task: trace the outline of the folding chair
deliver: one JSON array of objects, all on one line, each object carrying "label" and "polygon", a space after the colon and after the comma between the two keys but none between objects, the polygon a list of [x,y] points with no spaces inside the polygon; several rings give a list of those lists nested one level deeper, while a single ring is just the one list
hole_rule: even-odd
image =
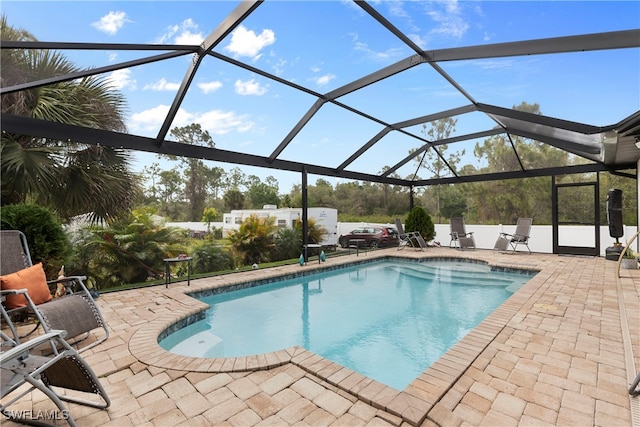
[{"label": "folding chair", "polygon": [[[1,230],[0,235],[0,248],[1,252],[0,269],[4,305],[10,314],[33,309],[33,313],[45,332],[56,330],[65,330],[73,345],[89,337],[94,330],[102,329],[101,333],[96,334],[96,341],[79,349],[80,353],[99,344],[108,338],[109,330],[91,294],[84,284],[85,276],[71,276],[47,281],[41,266],[33,265],[25,234],[16,230]],[[4,291],[27,288],[28,295],[34,307],[30,308],[25,294]],[[64,295],[55,299],[51,296],[57,289],[59,282],[64,288]]]},{"label": "folding chair", "polygon": [[[0,412],[10,420],[30,424],[42,425],[39,414],[29,411],[8,409],[15,403],[34,390],[39,390],[52,400],[59,411],[54,417],[64,419],[72,426],[78,426],[73,417],[63,402],[70,402],[102,409],[107,408],[110,404],[110,399],[92,369],[73,347],[64,340],[65,331],[59,330],[50,331],[25,342],[21,342],[17,330],[4,306],[0,306],[3,322],[8,328],[12,336],[0,331],[3,351],[0,355],[0,366],[1,370],[0,381]],[[37,353],[45,346],[50,347],[46,357]],[[26,294],[24,290],[11,291]],[[66,393],[61,393],[57,389],[63,389]]]},{"label": "folding chair", "polygon": [[518,218],[514,234],[502,233],[501,232],[494,246],[494,250],[503,251],[507,251],[509,246],[510,246],[515,253],[518,245],[525,245],[529,253],[532,253],[528,245],[532,224],[532,218]]},{"label": "folding chair", "polygon": [[450,219],[450,236],[451,238],[449,246],[458,247],[459,249],[470,248],[476,249],[475,240],[473,236],[473,232],[468,232],[467,233],[463,217],[454,217]]},{"label": "folding chair", "polygon": [[408,245],[416,249],[423,250],[427,249],[427,245],[420,233],[416,231],[414,232],[405,233],[403,227],[401,220],[397,218],[395,221],[396,227],[398,231],[399,243],[398,250],[404,249]]}]

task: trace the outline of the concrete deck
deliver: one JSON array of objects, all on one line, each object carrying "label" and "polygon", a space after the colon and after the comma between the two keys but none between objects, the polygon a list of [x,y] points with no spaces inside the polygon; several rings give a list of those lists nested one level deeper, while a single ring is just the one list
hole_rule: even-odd
[{"label": "concrete deck", "polygon": [[[303,267],[296,265],[191,281],[189,288],[182,282],[130,291],[104,294],[97,301],[113,334],[106,342],[83,353],[100,378],[112,400],[110,408],[101,410],[70,404],[70,411],[81,426],[131,426],[216,425],[245,426],[394,425],[449,426],[468,425],[507,426],[517,425],[608,426],[640,425],[637,397],[633,398],[626,392],[640,364],[640,271],[622,270],[622,278],[616,281],[615,262],[601,258],[573,257],[542,254],[502,254],[484,250],[463,251],[447,248],[429,248],[426,252],[389,249],[331,259],[319,266],[314,261]],[[463,257],[486,261],[493,265],[539,270],[538,274],[403,391],[394,390],[298,347],[253,357],[224,359],[189,358],[168,353],[158,346],[157,337],[165,328],[205,307],[184,293],[193,291],[372,258],[381,256],[430,257]],[[52,410],[56,407],[41,394],[34,392],[13,408],[28,410]]]}]

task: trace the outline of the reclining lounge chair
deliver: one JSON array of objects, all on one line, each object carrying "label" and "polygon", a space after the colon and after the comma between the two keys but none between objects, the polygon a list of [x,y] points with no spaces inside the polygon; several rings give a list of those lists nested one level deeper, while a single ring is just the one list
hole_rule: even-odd
[{"label": "reclining lounge chair", "polygon": [[[0,400],[0,412],[10,420],[30,424],[43,425],[42,421],[49,421],[49,417],[64,418],[72,427],[77,425],[63,401],[104,409],[110,405],[110,399],[91,368],[75,349],[64,340],[65,332],[60,330],[51,331],[22,343],[10,318],[3,306],[0,306],[3,322],[8,328],[12,336],[0,331],[2,342],[2,351],[0,355]],[[38,412],[19,410],[20,405],[16,405],[16,410],[9,409],[13,404],[36,389],[45,394],[59,408],[57,413],[42,410]],[[49,349],[47,356],[38,355],[38,351]],[[74,391],[73,395],[59,392],[58,389]],[[15,294],[26,293],[25,290],[10,291]]]},{"label": "reclining lounge chair", "polygon": [[398,231],[398,235],[400,240],[399,243],[398,250],[404,249],[408,245],[413,247],[417,250],[424,250],[428,247],[424,239],[418,231],[406,233],[404,232],[403,225],[400,219],[395,220],[396,227]]},{"label": "reclining lounge chair", "polygon": [[475,249],[476,247],[473,232],[466,232],[466,229],[463,217],[451,217],[450,220],[450,247],[456,247],[460,249],[470,248]]},{"label": "reclining lounge chair", "polygon": [[513,234],[501,233],[500,234],[494,246],[494,250],[503,251],[507,251],[509,246],[515,253],[518,245],[526,245],[529,254],[531,251],[528,245],[532,224],[532,218],[518,218],[515,232]]},{"label": "reclining lounge chair", "polygon": [[[0,268],[2,286],[3,304],[9,313],[32,310],[35,317],[46,333],[56,330],[64,330],[71,343],[75,344],[89,337],[94,330],[103,329],[96,332],[94,341],[77,351],[84,351],[105,341],[109,335],[109,330],[91,294],[84,284],[85,276],[71,276],[47,282],[41,264],[33,265],[25,235],[21,231],[3,229],[0,233],[0,249],[1,253]],[[30,300],[34,303],[32,308],[24,295],[5,291],[6,290],[27,289]],[[63,285],[64,295],[54,299],[52,296],[55,292],[59,283]]]}]

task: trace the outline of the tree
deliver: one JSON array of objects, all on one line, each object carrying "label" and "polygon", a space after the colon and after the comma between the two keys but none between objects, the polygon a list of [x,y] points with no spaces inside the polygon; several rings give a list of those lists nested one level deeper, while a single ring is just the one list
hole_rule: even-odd
[{"label": "tree", "polygon": [[207,207],[209,208],[205,208],[203,212],[202,221],[206,223],[207,225],[207,232],[210,233],[211,229],[210,225],[215,219],[218,215],[219,215],[216,209],[212,207]]},{"label": "tree", "polygon": [[241,186],[246,186],[247,180],[246,176],[242,170],[238,167],[233,167],[227,174],[227,189],[232,189],[239,190]]},{"label": "tree", "polygon": [[149,189],[151,201],[156,201],[158,196],[159,189],[156,185],[160,175],[161,170],[159,165],[156,161],[150,165],[143,167],[141,178],[143,182],[151,181],[151,185]]},{"label": "tree", "polygon": [[223,248],[209,240],[206,240],[202,245],[195,248],[192,253],[193,259],[193,269],[194,273],[205,273],[223,270],[231,270],[233,267],[233,260],[231,254],[224,248]]},{"label": "tree", "polygon": [[[71,249],[69,237],[64,230],[59,218],[46,208],[30,204],[16,204],[0,207],[0,228],[7,230],[19,230],[25,234],[30,252],[31,259],[33,263],[41,262],[48,278],[55,278],[61,267],[68,264]],[[71,273],[71,269],[67,268],[67,273]]]},{"label": "tree", "polygon": [[301,231],[296,228],[285,227],[278,230],[277,234],[275,237],[275,253],[278,258],[273,260],[284,260],[296,258],[301,254],[302,244]]},{"label": "tree", "polygon": [[419,206],[415,206],[410,212],[405,221],[405,232],[419,231],[426,241],[434,240],[435,235],[435,227],[431,218],[431,217],[423,207]]},{"label": "tree", "polygon": [[220,190],[225,187],[226,174],[225,170],[220,167],[211,167],[207,172],[207,177],[206,177],[208,188],[210,189],[213,200],[218,200]]},{"label": "tree", "polygon": [[271,216],[260,218],[256,215],[252,215],[245,219],[238,229],[230,232],[228,237],[230,241],[237,260],[244,265],[250,265],[256,263],[271,261],[271,254],[275,251],[274,238],[278,228],[275,224],[275,217]]},{"label": "tree", "polygon": [[173,257],[185,252],[184,239],[185,230],[175,228],[169,228],[155,221],[153,211],[149,209],[134,210],[128,218],[116,221],[107,227],[94,227],[87,230],[87,234],[83,235],[76,243],[78,250],[77,258],[91,282],[95,283],[97,288],[144,282],[149,278],[158,278],[164,274],[164,258]]},{"label": "tree", "polygon": [[441,213],[446,218],[450,218],[459,216],[463,216],[467,208],[466,195],[461,185],[443,185],[441,196]]},{"label": "tree", "polygon": [[277,193],[277,188],[272,187],[267,184],[263,182],[257,182],[250,186],[247,192],[247,197],[250,199],[251,207],[256,209],[261,208],[265,205],[277,205],[279,201],[279,197]]},{"label": "tree", "polygon": [[242,209],[244,205],[244,195],[237,189],[229,189],[223,197],[225,206],[228,210],[235,210]]},{"label": "tree", "polygon": [[[207,185],[206,178],[208,174],[208,169],[202,160],[194,158],[183,158],[179,159],[186,168],[184,172],[185,176],[185,195],[189,202],[189,221],[197,221],[203,211],[207,192]],[[184,127],[177,127],[172,129],[170,133],[179,143],[214,147],[215,143],[208,132],[202,129],[201,124],[193,123]]]},{"label": "tree", "polygon": [[[425,151],[423,156],[419,156],[415,159],[418,164],[418,168],[422,167],[430,171],[436,179],[447,176],[456,169],[462,158],[465,154],[465,149],[455,153],[447,154],[448,144],[444,144],[437,146],[432,146]],[[458,120],[449,117],[430,122],[429,125],[423,124],[422,132],[426,138],[433,142],[447,139],[455,129]],[[435,206],[438,223],[441,223],[441,185],[436,185]]]},{"label": "tree", "polygon": [[333,207],[335,203],[334,196],[334,190],[330,182],[324,179],[319,178],[316,181],[315,185],[308,188],[308,195],[310,200],[310,205],[314,206]]},{"label": "tree", "polygon": [[[519,217],[536,217],[536,223],[551,223],[551,183],[548,177],[531,178],[494,181],[479,183],[468,188],[473,188],[474,198],[483,203],[475,202],[477,221],[485,223],[515,223]],[[486,139],[481,143],[477,143],[474,149],[474,155],[485,165],[478,171],[482,173],[492,173],[544,167],[565,166],[573,163],[577,160],[564,151],[538,141],[522,137],[500,134]],[[523,111],[535,114],[541,114],[539,105],[523,102],[517,106],[513,106],[514,110]]]},{"label": "tree", "polygon": [[[91,220],[108,220],[130,211],[140,193],[131,169],[131,160],[129,152],[100,146],[93,146],[65,140],[52,140],[21,135],[9,134],[2,132],[0,153],[1,175],[1,199],[3,205],[31,201],[50,208],[65,219],[80,214],[90,213]],[[124,97],[110,86],[109,82],[105,77],[93,76],[6,94],[1,96],[1,112],[7,114],[13,114],[92,128],[119,131],[126,131],[123,118],[125,107]],[[3,87],[21,84],[54,76],[71,74],[80,70],[58,52],[46,50],[1,49],[2,83]],[[13,28],[7,24],[6,16],[0,18],[1,40],[22,41],[36,41],[35,37],[26,31]]]}]

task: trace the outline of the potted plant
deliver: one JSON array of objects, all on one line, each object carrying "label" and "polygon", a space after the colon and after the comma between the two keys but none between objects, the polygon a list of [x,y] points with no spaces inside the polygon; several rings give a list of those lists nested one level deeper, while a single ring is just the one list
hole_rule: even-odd
[{"label": "potted plant", "polygon": [[629,248],[627,248],[625,252],[621,261],[621,268],[628,269],[637,269],[638,265],[637,257],[636,256],[634,252]]}]

